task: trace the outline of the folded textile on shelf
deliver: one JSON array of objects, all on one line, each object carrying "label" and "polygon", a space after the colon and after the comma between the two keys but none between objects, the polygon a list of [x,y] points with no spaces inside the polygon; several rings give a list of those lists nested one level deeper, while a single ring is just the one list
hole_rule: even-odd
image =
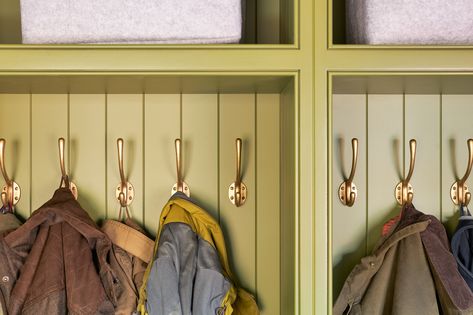
[{"label": "folded textile on shelf", "polygon": [[166,43],[237,43],[241,39],[242,27],[242,9],[241,0],[162,0],[158,1],[142,0],[131,1],[119,0],[94,1],[90,0],[69,1],[51,0],[21,0],[22,35],[24,44],[101,44],[138,43],[143,44]]},{"label": "folded textile on shelf", "polygon": [[438,0],[413,0],[409,1],[393,0],[347,0],[346,4],[347,18],[347,41],[351,44],[404,44],[437,45],[441,44],[448,45],[464,45],[473,43],[473,2],[469,0],[448,1]]}]

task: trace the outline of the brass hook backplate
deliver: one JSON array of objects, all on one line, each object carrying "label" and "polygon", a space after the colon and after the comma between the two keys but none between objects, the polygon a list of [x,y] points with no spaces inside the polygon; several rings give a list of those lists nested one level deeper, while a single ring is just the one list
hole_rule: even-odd
[{"label": "brass hook backplate", "polygon": [[473,139],[468,139],[467,144],[469,153],[468,160],[467,169],[463,177],[455,182],[452,186],[450,191],[450,195],[452,200],[455,205],[462,205],[467,206],[471,199],[471,194],[467,185],[466,186],[466,181],[470,175],[473,165]]},{"label": "brass hook backplate", "polygon": [[406,203],[412,203],[413,197],[413,188],[411,184],[409,183],[406,184],[403,180],[396,185],[395,192],[396,202],[397,200],[398,204],[403,205]]},{"label": "brass hook backplate", "polygon": [[2,189],[2,194],[4,193],[5,194],[5,198],[6,204],[3,205],[5,206],[14,207],[19,201],[21,197],[21,190],[19,186],[16,182],[12,181],[11,180],[10,184],[6,184]]},{"label": "brass hook backplate", "polygon": [[134,188],[132,184],[126,180],[124,173],[124,163],[123,150],[124,142],[122,138],[118,138],[117,141],[118,161],[120,177],[120,182],[117,186],[116,191],[116,197],[122,207],[127,207],[133,202],[134,198]]},{"label": "brass hook backplate", "polygon": [[230,186],[228,192],[229,199],[231,203],[238,207],[242,206],[246,202],[247,198],[247,189],[246,185],[242,182],[241,177],[241,163],[242,141],[240,138],[237,138],[235,143],[236,145],[236,180]]},{"label": "brass hook backplate", "polygon": [[20,199],[21,195],[21,190],[18,184],[9,177],[5,165],[5,153],[6,139],[0,139],[0,168],[5,181],[5,185],[2,189],[2,202],[4,206],[13,208],[17,204]]},{"label": "brass hook backplate", "polygon": [[179,191],[180,192],[184,193],[187,197],[190,197],[190,189],[187,184],[183,181],[182,177],[181,164],[182,160],[181,145],[181,139],[176,139],[175,142],[175,150],[176,162],[177,182],[173,185],[172,189],[171,194],[172,195]]},{"label": "brass hook backplate", "polygon": [[133,186],[130,182],[126,181],[128,182],[118,184],[118,185],[116,189],[116,197],[122,207],[124,207],[128,206],[133,202],[134,198],[134,188]]},{"label": "brass hook backplate", "polygon": [[356,170],[357,161],[358,157],[358,139],[353,137],[352,141],[352,164],[350,174],[347,180],[344,181],[340,186],[338,191],[338,195],[341,202],[345,205],[350,207],[354,205],[357,195],[357,188],[353,181]]},{"label": "brass hook backplate", "polygon": [[340,201],[345,205],[350,207],[353,206],[355,201],[357,197],[357,189],[356,185],[352,182],[350,183],[346,181],[345,181],[339,186],[339,190],[338,192]]},{"label": "brass hook backplate", "polygon": [[471,199],[471,194],[468,187],[465,183],[461,184],[458,180],[452,186],[450,190],[450,195],[452,200],[455,205],[462,205],[467,206],[469,203]]},{"label": "brass hook backplate", "polygon": [[396,185],[395,190],[395,196],[397,203],[401,205],[407,204],[411,204],[413,199],[414,191],[412,185],[410,184],[410,180],[413,174],[414,169],[415,165],[416,153],[416,140],[412,138],[409,142],[410,152],[410,160],[408,174],[406,178],[402,180]]}]

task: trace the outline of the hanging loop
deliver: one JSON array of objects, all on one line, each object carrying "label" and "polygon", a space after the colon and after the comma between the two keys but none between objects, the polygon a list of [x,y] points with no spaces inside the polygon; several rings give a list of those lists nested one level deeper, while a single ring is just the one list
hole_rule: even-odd
[{"label": "hanging loop", "polygon": [[351,142],[352,146],[352,162],[350,174],[348,178],[340,185],[338,193],[340,201],[345,205],[349,207],[353,206],[355,202],[357,195],[357,188],[353,181],[356,170],[357,163],[358,157],[358,138],[353,138]]},{"label": "hanging loop", "polygon": [[452,200],[455,205],[467,206],[471,199],[471,194],[467,185],[466,186],[466,182],[471,172],[473,165],[473,139],[468,139],[467,143],[469,155],[468,160],[467,169],[463,177],[455,182],[452,186],[450,191],[450,195]]},{"label": "hanging loop", "polygon": [[1,195],[2,199],[2,203],[4,207],[13,211],[15,206],[18,202],[21,196],[21,190],[18,184],[11,179],[8,175],[5,165],[5,149],[6,143],[5,139],[0,139],[0,169],[2,174],[5,181],[5,185],[2,190]]},{"label": "hanging loop", "polygon": [[171,194],[173,195],[174,193],[178,192],[178,191],[183,193],[187,196],[190,197],[190,190],[187,184],[183,181],[182,176],[182,160],[181,143],[181,139],[177,138],[179,139],[175,139],[175,150],[176,164],[177,180],[176,184],[173,185]]},{"label": "hanging loop", "polygon": [[119,202],[120,206],[120,211],[119,216],[120,220],[122,216],[121,212],[123,207],[126,208],[126,212],[128,219],[129,217],[128,207],[134,199],[134,188],[132,184],[126,180],[124,172],[124,153],[123,155],[124,142],[122,138],[117,139],[118,162],[120,177],[120,182],[117,186],[116,193],[116,197]]},{"label": "hanging loop", "polygon": [[399,182],[396,186],[395,190],[395,194],[396,200],[400,205],[411,204],[413,199],[413,193],[414,193],[412,185],[410,183],[411,177],[412,177],[415,165],[416,151],[416,140],[412,138],[409,142],[410,152],[410,158],[409,169],[407,177]]},{"label": "hanging loop", "polygon": [[77,187],[73,182],[69,180],[69,176],[67,174],[65,166],[65,139],[61,137],[61,138],[58,139],[59,157],[61,173],[61,178],[60,187],[65,187],[69,188],[74,196],[75,199],[79,198],[78,197],[78,191]]},{"label": "hanging loop", "polygon": [[236,177],[235,181],[230,185],[228,193],[230,201],[236,206],[239,207],[243,205],[246,201],[247,197],[247,188],[245,184],[241,180],[241,163],[242,141],[240,138],[237,138],[235,144],[236,142]]}]

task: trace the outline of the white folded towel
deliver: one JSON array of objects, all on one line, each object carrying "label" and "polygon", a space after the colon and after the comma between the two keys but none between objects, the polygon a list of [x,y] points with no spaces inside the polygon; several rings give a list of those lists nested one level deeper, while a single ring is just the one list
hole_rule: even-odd
[{"label": "white folded towel", "polygon": [[22,35],[24,44],[30,44],[121,43],[227,43],[240,42],[242,30],[242,17],[241,0],[21,0]]},{"label": "white folded towel", "polygon": [[348,43],[355,44],[449,44],[456,45],[463,44],[467,45],[473,43],[473,0],[346,0],[347,16],[347,37]]}]

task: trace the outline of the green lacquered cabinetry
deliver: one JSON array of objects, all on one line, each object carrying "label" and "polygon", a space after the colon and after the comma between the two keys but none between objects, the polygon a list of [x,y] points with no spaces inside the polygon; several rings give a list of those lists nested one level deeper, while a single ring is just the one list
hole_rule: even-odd
[{"label": "green lacquered cabinetry", "polygon": [[[79,190],[79,200],[97,222],[117,216],[118,204],[114,197],[114,190],[119,181],[115,141],[119,136],[125,139],[125,170],[136,192],[131,211],[134,218],[153,234],[162,208],[175,182],[174,139],[181,136],[183,143],[184,175],[194,198],[221,222],[229,247],[231,262],[241,284],[255,294],[264,314],[313,314],[315,302],[313,284],[313,202],[314,198],[313,175],[313,3],[309,0],[260,0],[247,2],[244,45],[104,45],[32,46],[20,44],[19,0],[0,0],[0,136],[7,139],[7,167],[21,186],[23,195],[18,207],[19,215],[26,217],[50,196],[58,184],[57,137],[66,137],[70,173]],[[235,155],[234,142],[236,137],[243,138],[243,181],[248,185],[248,199],[244,207],[236,208],[228,200],[228,187],[235,177]]]},{"label": "green lacquered cabinetry", "polygon": [[[347,45],[345,39],[344,9],[343,0],[315,2],[314,41],[315,155],[315,196],[314,237],[315,255],[314,284],[315,310],[317,314],[330,314],[333,301],[337,296],[346,277],[360,258],[369,253],[380,236],[382,223],[400,212],[394,196],[394,188],[408,167],[409,152],[408,141],[412,138],[417,139],[417,162],[412,181],[415,192],[414,203],[421,211],[435,215],[443,222],[449,234],[454,230],[458,213],[450,198],[450,187],[458,176],[463,174],[468,155],[466,140],[473,136],[471,120],[473,109],[471,74],[473,63],[472,46],[385,46]],[[349,171],[351,155],[350,141],[353,136],[359,138],[359,159],[355,182],[358,188],[358,199],[352,208],[342,206],[337,195],[338,188]]]}]

